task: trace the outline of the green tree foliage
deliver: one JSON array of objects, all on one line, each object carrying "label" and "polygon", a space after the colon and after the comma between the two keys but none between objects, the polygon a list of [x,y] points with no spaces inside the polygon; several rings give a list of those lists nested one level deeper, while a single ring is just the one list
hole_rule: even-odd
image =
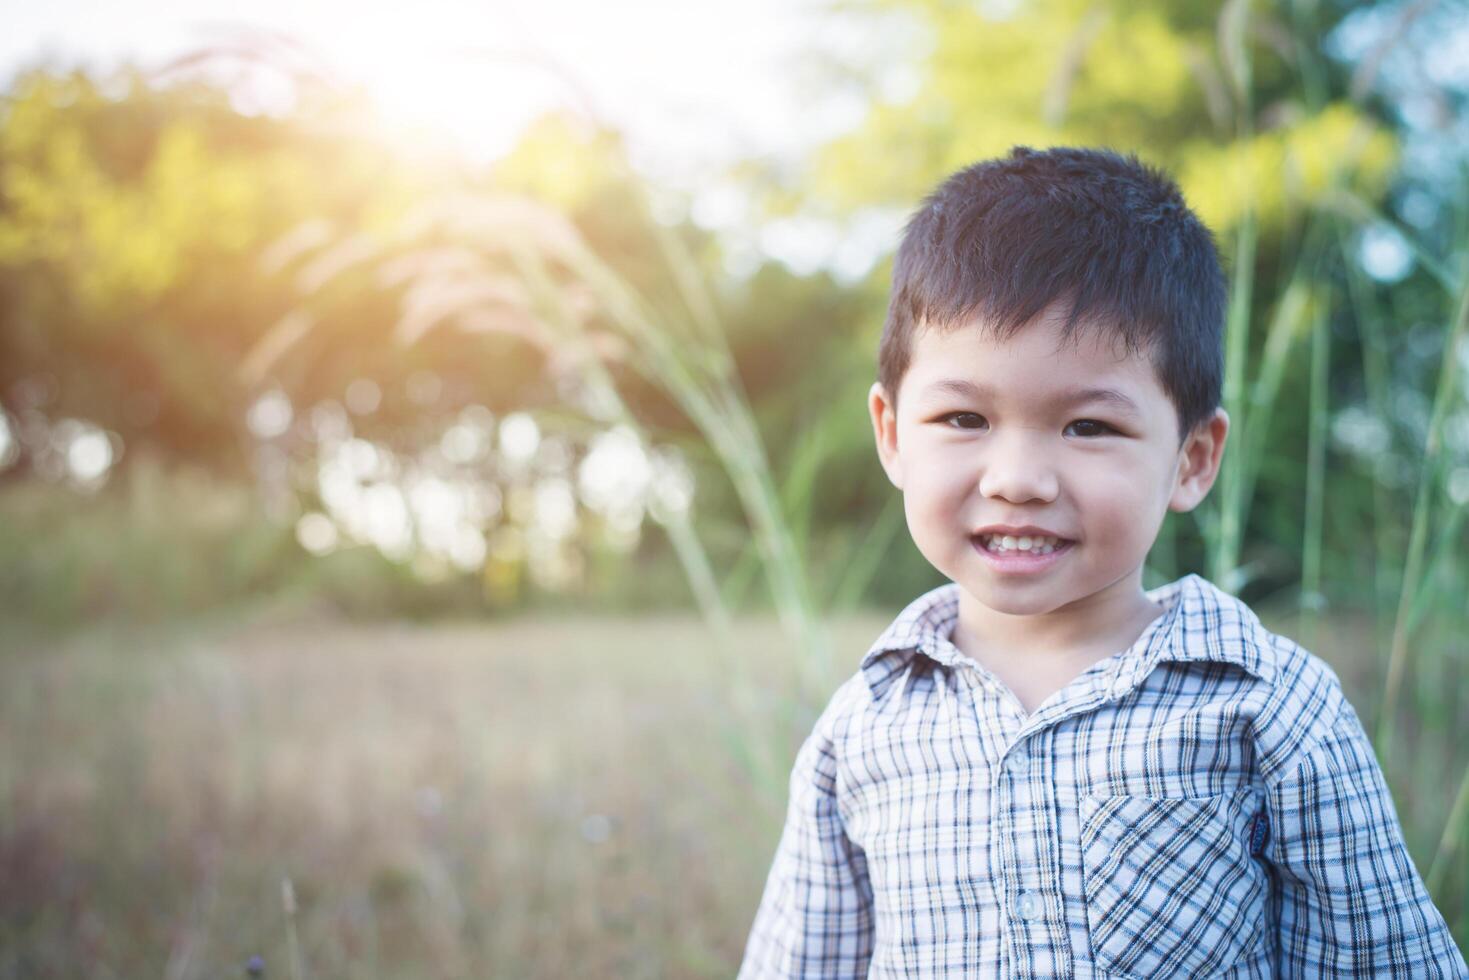
[{"label": "green tree foliage", "polygon": [[384,185],[382,164],[294,121],[240,115],[223,91],[199,84],[160,90],[132,71],[100,84],[80,71],[61,76],[37,70],[19,77],[0,110],[0,278],[5,301],[0,313],[0,385],[41,372],[55,378],[58,401],[49,411],[81,415],[118,429],[129,442],[143,441],[198,458],[227,459],[240,448],[236,434],[245,396],[233,379],[240,360],[290,301],[289,284],[260,273],[261,247],[307,216],[367,217],[389,206],[395,186]]},{"label": "green tree foliage", "polygon": [[[405,220],[423,201],[454,192],[494,191],[528,195],[565,213],[609,264],[657,304],[673,304],[675,291],[654,242],[654,223],[616,132],[567,114],[551,114],[531,126],[511,153],[491,168],[471,169],[384,132],[359,96],[317,93],[283,117],[241,115],[223,88],[202,82],[164,85],[130,70],[108,79],[38,70],[19,76],[0,105],[0,392],[15,391],[15,382],[47,375],[56,394],[46,413],[82,416],[119,432],[129,447],[151,444],[174,456],[242,469],[250,446],[244,411],[264,386],[280,386],[298,408],[341,395],[358,378],[372,379],[383,394],[379,409],[358,422],[361,433],[391,441],[421,437],[423,416],[441,416],[473,401],[498,410],[552,404],[559,398],[544,367],[554,352],[509,329],[434,330],[408,346],[394,336],[403,312],[403,292],[380,278],[375,260],[404,245]],[[796,306],[733,318],[735,355],[757,391],[775,363],[773,328],[806,311]],[[691,427],[659,392],[624,369],[630,402],[657,425],[687,433]],[[707,275],[720,260],[717,241],[686,223],[675,230]],[[439,403],[426,406],[407,397],[407,378],[426,369],[441,379]],[[733,289],[723,299],[737,306],[754,304],[759,291]],[[834,284],[813,281],[814,305],[830,305]]]},{"label": "green tree foliage", "polygon": [[1351,8],[1255,3],[1096,2],[1092,0],[1034,0],[1022,3],[957,4],[928,0],[853,0],[840,8],[867,17],[896,19],[916,27],[917,90],[895,100],[871,90],[867,116],[858,128],[823,147],[797,181],[818,203],[845,210],[881,203],[911,206],[945,174],[982,158],[1005,154],[1012,145],[1104,145],[1138,155],[1177,174],[1188,198],[1215,231],[1226,235],[1252,207],[1264,227],[1280,230],[1342,180],[1372,196],[1381,191],[1393,165],[1395,140],[1370,114],[1347,98],[1345,71],[1323,60],[1320,42]]},{"label": "green tree foliage", "polygon": [[[1358,340],[1339,277],[1335,216],[1356,209],[1346,228],[1361,220],[1361,209],[1381,206],[1397,174],[1399,143],[1386,107],[1367,100],[1362,65],[1327,58],[1327,39],[1362,3],[1124,3],[1081,0],[951,3],[934,0],[845,0],[830,8],[898,41],[880,54],[827,55],[828,84],[857,90],[867,108],[858,125],[818,147],[800,167],[765,178],[767,204],[774,213],[804,212],[844,219],[872,206],[911,210],[947,173],[1018,146],[1101,145],[1132,153],[1175,174],[1190,202],[1215,232],[1236,284],[1227,397],[1234,419],[1232,467],[1199,518],[1219,566],[1211,571],[1256,559],[1283,583],[1298,574],[1286,548],[1302,524],[1305,470],[1274,467],[1259,481],[1259,461],[1301,458],[1307,440],[1309,373],[1304,351],[1313,319],[1324,311],[1340,322],[1338,364],[1359,364]],[[857,342],[864,357],[874,360],[883,311],[872,306]],[[1196,567],[1205,556],[1192,529],[1178,539],[1178,562]],[[1353,372],[1338,369],[1330,379],[1338,398],[1353,396]],[[866,422],[858,416],[841,444],[870,455],[857,432]],[[1242,518],[1238,525],[1209,526],[1216,507]],[[1271,409],[1246,418],[1245,399],[1271,399]],[[868,285],[886,285],[889,267],[876,267]],[[1255,551],[1241,560],[1238,553],[1247,537]]]}]

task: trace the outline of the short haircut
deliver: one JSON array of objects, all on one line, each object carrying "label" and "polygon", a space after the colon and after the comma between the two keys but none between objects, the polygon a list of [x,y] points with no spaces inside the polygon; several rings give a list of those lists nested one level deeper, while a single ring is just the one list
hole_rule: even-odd
[{"label": "short haircut", "polygon": [[1062,335],[1069,340],[1084,323],[1121,336],[1130,354],[1147,351],[1161,384],[1176,409],[1181,441],[1219,406],[1223,368],[1223,328],[1228,290],[1212,233],[1187,206],[1177,185],[1163,171],[1108,150],[1061,147],[1040,151],[1015,146],[1009,156],[976,163],[949,176],[925,200],[907,224],[894,263],[890,303],[880,345],[878,379],[894,403],[910,361],[912,341],[919,329],[951,330],[981,317],[1002,340],[1012,336],[1055,301],[1071,302]]}]

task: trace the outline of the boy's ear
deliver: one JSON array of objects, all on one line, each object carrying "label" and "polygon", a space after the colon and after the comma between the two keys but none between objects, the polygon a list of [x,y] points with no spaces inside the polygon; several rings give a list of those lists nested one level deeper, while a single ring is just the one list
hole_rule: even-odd
[{"label": "boy's ear", "polygon": [[890,481],[897,489],[902,489],[902,472],[897,443],[896,411],[880,382],[873,384],[869,391],[868,405],[874,430],[877,451],[882,465]]},{"label": "boy's ear", "polygon": [[1178,512],[1192,511],[1206,496],[1218,475],[1230,423],[1229,417],[1223,408],[1217,408],[1211,417],[1199,423],[1190,434],[1181,448],[1169,509]]}]

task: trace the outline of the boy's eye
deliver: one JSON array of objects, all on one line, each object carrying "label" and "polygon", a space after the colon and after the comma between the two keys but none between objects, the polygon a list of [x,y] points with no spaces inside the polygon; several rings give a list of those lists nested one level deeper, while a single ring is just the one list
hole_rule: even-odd
[{"label": "boy's eye", "polygon": [[1077,426],[1088,427],[1089,431],[1083,431],[1078,434],[1084,435],[1104,435],[1110,432],[1115,432],[1115,429],[1103,422],[1092,419],[1079,419],[1072,422],[1070,426]]},{"label": "boy's eye", "polygon": [[[977,429],[988,424],[982,415],[973,411],[951,411],[935,420],[953,429]],[[1077,430],[1077,434],[1089,438],[1116,432],[1117,431],[1106,423],[1096,419],[1078,419],[1065,428]]]},{"label": "boy's eye", "polygon": [[[952,412],[940,417],[937,421],[943,423],[947,423],[954,419],[963,418],[979,420],[980,422],[984,421],[983,417],[975,413],[969,412]],[[977,428],[977,425],[968,424],[964,425],[952,426],[961,429],[970,429]]]}]

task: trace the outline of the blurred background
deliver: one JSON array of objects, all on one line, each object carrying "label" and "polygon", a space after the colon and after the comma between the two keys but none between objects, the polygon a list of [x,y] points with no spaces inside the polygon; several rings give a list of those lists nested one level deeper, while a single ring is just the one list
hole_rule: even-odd
[{"label": "blurred background", "polygon": [[825,701],[903,604],[942,581],[908,540],[899,497],[876,464],[865,408],[898,232],[920,197],[951,170],[1018,145],[1105,144],[1170,169],[1217,236],[1232,279],[1225,406],[1234,420],[1224,473],[1202,509],[1170,518],[1147,567],[1146,586],[1204,573],[1334,666],[1373,736],[1416,863],[1462,947],[1469,939],[1469,637],[1464,516],[1468,495],[1469,5],[1462,2],[934,0],[420,3],[386,14],[343,3],[255,3],[247,20],[218,0],[112,7],[61,1],[7,11],[0,74],[0,977],[732,976],[779,836],[791,759]]}]

